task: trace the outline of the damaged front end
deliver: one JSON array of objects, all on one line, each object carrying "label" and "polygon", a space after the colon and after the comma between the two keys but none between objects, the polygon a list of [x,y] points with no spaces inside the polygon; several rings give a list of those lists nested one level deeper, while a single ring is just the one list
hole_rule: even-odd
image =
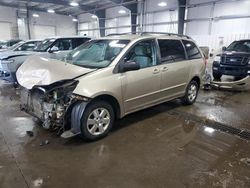
[{"label": "damaged front end", "polygon": [[21,88],[21,103],[20,108],[24,111],[33,116],[37,118],[43,122],[42,125],[45,129],[58,129],[63,132],[70,129],[70,119],[72,107],[77,101],[87,101],[88,99],[83,97],[72,94],[78,83],[78,80],[68,79],[66,80],[59,81],[49,85],[38,86],[34,86],[33,88],[29,90],[25,88]]}]

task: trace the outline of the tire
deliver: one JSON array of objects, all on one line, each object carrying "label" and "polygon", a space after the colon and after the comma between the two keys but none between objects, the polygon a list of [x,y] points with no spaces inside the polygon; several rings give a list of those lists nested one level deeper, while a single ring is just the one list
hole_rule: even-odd
[{"label": "tire", "polygon": [[[93,102],[89,104],[83,114],[83,116],[81,120],[81,134],[82,138],[86,140],[93,141],[98,140],[108,135],[113,126],[115,117],[113,108],[110,104],[104,101],[93,101]],[[101,117],[101,113],[103,113],[103,117]]]},{"label": "tire", "polygon": [[182,99],[182,103],[185,105],[190,105],[194,103],[195,102],[198,95],[199,88],[198,83],[194,80],[192,80],[188,85],[186,89],[185,95]]},{"label": "tire", "polygon": [[213,76],[215,80],[220,80],[222,76],[221,74],[213,72]]}]

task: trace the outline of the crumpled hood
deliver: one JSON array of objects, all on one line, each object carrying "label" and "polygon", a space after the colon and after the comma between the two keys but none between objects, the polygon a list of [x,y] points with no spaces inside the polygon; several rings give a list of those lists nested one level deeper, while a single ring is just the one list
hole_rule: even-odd
[{"label": "crumpled hood", "polygon": [[22,56],[26,56],[32,54],[32,52],[24,51],[18,51],[6,50],[8,51],[0,52],[0,60],[5,59],[12,58],[10,57]]},{"label": "crumpled hood", "polygon": [[34,85],[48,85],[61,80],[70,79],[86,74],[93,71],[93,69],[90,69],[84,68],[74,65],[57,60],[48,59],[41,57],[35,56],[33,55],[28,58],[20,67],[17,71],[16,74],[17,80],[20,85],[28,89],[32,89]]}]

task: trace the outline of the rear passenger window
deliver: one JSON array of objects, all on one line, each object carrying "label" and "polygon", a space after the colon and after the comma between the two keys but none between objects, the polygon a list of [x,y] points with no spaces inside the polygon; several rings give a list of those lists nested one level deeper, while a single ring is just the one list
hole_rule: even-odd
[{"label": "rear passenger window", "polygon": [[184,48],[182,44],[179,40],[171,40],[162,39],[158,40],[158,41],[160,49],[161,57],[161,62],[167,63],[170,62],[176,62],[181,61],[186,59],[185,57],[185,53]]},{"label": "rear passenger window", "polygon": [[189,41],[187,41],[183,40],[184,45],[186,49],[187,54],[189,59],[197,59],[202,58],[202,56],[198,48],[193,42]]}]

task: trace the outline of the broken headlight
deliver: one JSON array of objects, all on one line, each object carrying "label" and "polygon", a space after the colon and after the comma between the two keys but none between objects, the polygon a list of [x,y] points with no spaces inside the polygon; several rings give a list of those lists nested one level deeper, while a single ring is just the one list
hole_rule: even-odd
[{"label": "broken headlight", "polygon": [[71,96],[73,100],[74,99],[84,101],[86,102],[89,101],[89,98],[79,95],[75,94],[71,94],[73,95]]}]

